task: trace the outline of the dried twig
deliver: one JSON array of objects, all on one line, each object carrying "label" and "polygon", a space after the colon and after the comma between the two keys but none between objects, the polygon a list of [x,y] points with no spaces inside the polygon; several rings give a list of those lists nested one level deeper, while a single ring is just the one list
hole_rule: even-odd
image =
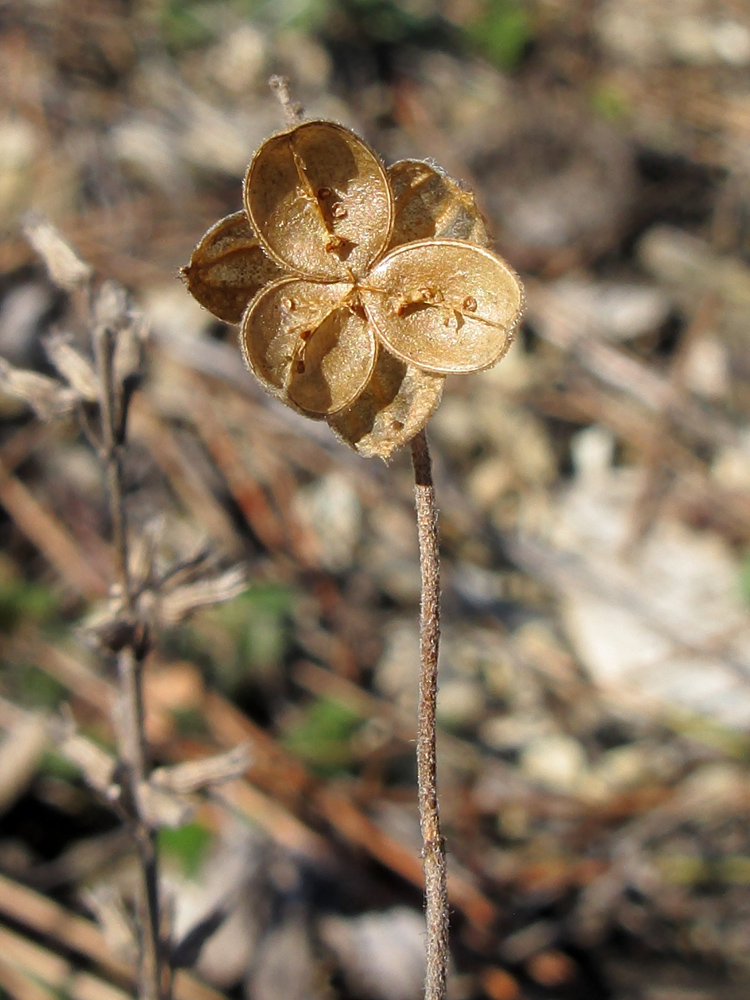
[{"label": "dried twig", "polygon": [[[52,991],[51,996],[65,995],[72,1000],[127,1000],[128,995],[122,990],[89,973],[77,971],[70,961],[4,927],[0,927],[0,949],[8,965],[14,966],[22,974],[33,976],[34,981],[46,984]],[[31,1000],[32,994],[27,991],[24,984],[23,1000]]]},{"label": "dried twig", "polygon": [[55,993],[47,987],[40,984],[30,973],[15,966],[6,960],[4,955],[0,955],[0,988],[13,1000],[55,1000]]},{"label": "dried twig", "polygon": [[91,563],[87,561],[69,532],[51,508],[36,497],[19,478],[11,474],[0,461],[0,503],[12,517],[17,527],[44,555],[71,588],[85,597],[93,599],[102,597],[106,590],[106,582]]},{"label": "dried twig", "polygon": [[420,820],[423,842],[423,861],[425,880],[425,905],[427,926],[425,1000],[443,1000],[446,993],[448,955],[448,903],[445,846],[440,830],[437,788],[436,715],[439,641],[440,633],[440,576],[437,513],[430,455],[424,429],[412,440],[412,460],[415,478],[415,490],[421,574],[420,641],[421,660],[417,740],[417,762]]},{"label": "dried twig", "polygon": [[[100,929],[94,922],[74,914],[53,900],[34,891],[0,874],[0,914],[34,931],[35,935],[45,937],[68,951],[84,956],[96,964],[109,976],[118,981],[132,983],[132,970],[129,965],[113,954]],[[175,1000],[223,1000],[223,995],[185,972],[175,976]]]},{"label": "dried twig", "polygon": [[[118,748],[125,772],[123,806],[131,823],[139,859],[141,883],[139,910],[139,1000],[165,1000],[171,993],[161,939],[156,831],[147,821],[141,803],[141,791],[146,785],[149,767],[145,743],[142,671],[145,646],[139,629],[134,629],[132,642],[117,652],[119,688],[117,711]],[[94,336],[96,367],[100,390],[101,450],[106,472],[118,586],[124,617],[133,617],[135,613],[133,588],[129,570],[127,528],[123,496],[122,446],[125,439],[127,399],[115,371],[116,334],[109,322],[99,323]]]},{"label": "dried twig", "polygon": [[[114,717],[117,739],[117,758],[109,756],[72,731],[61,734],[69,756],[77,760],[90,783],[117,808],[132,834],[139,862],[140,890],[137,903],[138,1000],[171,1000],[172,986],[165,931],[161,921],[156,834],[158,827],[182,825],[193,807],[174,789],[197,788],[230,778],[248,766],[241,748],[219,757],[161,772],[161,783],[153,783],[144,726],[143,664],[150,645],[150,627],[153,620],[177,622],[195,608],[232,597],[245,587],[244,571],[239,568],[208,576],[205,557],[175,568],[157,581],[148,536],[144,539],[142,559],[130,550],[123,481],[123,458],[131,399],[141,373],[143,327],[129,309],[124,289],[114,282],[94,283],[92,269],[81,260],[59,232],[45,220],[29,220],[25,234],[43,258],[52,281],[73,297],[91,330],[94,365],[65,334],[56,334],[46,340],[47,354],[63,380],[26,372],[3,363],[0,374],[4,389],[31,405],[43,421],[76,412],[87,439],[99,454],[106,476],[113,543],[114,580],[109,610],[88,632],[118,671]],[[39,545],[85,595],[100,596],[106,587],[82,561],[76,549],[45,511],[25,500],[19,484],[0,465],[0,498],[14,500],[10,507],[32,539],[53,537],[54,545]],[[82,685],[97,705],[108,701],[108,682],[88,678],[57,658],[53,664],[74,686]],[[92,420],[92,404],[98,404],[98,421]]]}]

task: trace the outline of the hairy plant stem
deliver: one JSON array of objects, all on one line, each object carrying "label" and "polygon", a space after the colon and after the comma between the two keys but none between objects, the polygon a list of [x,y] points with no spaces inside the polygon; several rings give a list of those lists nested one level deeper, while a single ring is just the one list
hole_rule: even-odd
[{"label": "hairy plant stem", "polygon": [[424,429],[412,441],[412,461],[415,479],[415,497],[421,570],[420,655],[421,661],[417,737],[417,772],[420,821],[423,843],[423,865],[425,881],[425,909],[427,926],[425,1000],[445,1000],[448,959],[448,903],[445,847],[440,828],[437,788],[436,717],[440,626],[440,571],[438,522],[430,454]]},{"label": "hairy plant stem", "polygon": [[118,693],[116,715],[118,754],[124,771],[121,807],[132,829],[138,859],[140,890],[137,910],[138,946],[138,1000],[169,1000],[170,990],[168,971],[165,966],[161,939],[156,832],[142,816],[139,791],[148,779],[149,765],[144,730],[143,677],[143,655],[145,644],[137,638],[139,630],[135,617],[134,597],[129,569],[127,525],[123,494],[122,449],[126,424],[125,399],[114,369],[116,335],[108,326],[101,326],[96,330],[94,339],[97,370],[100,387],[101,447],[102,459],[105,466],[118,588],[124,617],[132,622],[133,640],[117,653]]},{"label": "hairy plant stem", "polygon": [[287,77],[278,75],[274,75],[270,77],[268,82],[271,89],[274,93],[284,112],[287,127],[292,127],[301,123],[303,119],[303,108],[301,104],[293,99],[289,81]]}]

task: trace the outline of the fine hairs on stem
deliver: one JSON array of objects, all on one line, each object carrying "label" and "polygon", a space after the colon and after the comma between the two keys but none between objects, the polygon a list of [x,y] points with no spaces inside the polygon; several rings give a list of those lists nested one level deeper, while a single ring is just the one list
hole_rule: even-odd
[{"label": "fine hairs on stem", "polygon": [[300,123],[303,119],[304,110],[302,104],[298,102],[292,97],[291,90],[288,78],[280,75],[275,75],[270,77],[268,82],[270,87],[280,104],[283,110],[287,126],[291,127]]},{"label": "fine hairs on stem", "polygon": [[420,672],[417,741],[417,768],[420,821],[423,843],[423,863],[425,879],[425,909],[427,926],[425,1000],[444,1000],[446,989],[448,954],[448,904],[445,847],[440,828],[437,788],[436,715],[440,626],[440,570],[438,524],[431,461],[425,431],[421,430],[412,440],[411,447],[414,475],[421,578],[420,633]]},{"label": "fine hairs on stem", "polygon": [[120,806],[132,831],[138,858],[139,892],[137,919],[138,947],[138,1000],[168,1000],[171,991],[162,947],[156,831],[144,818],[140,804],[140,792],[149,778],[149,763],[144,733],[143,664],[146,648],[142,630],[136,626],[133,588],[129,570],[127,523],[123,495],[122,450],[126,432],[128,399],[115,372],[116,331],[106,322],[100,322],[95,329],[94,346],[100,395],[100,455],[105,467],[118,588],[124,616],[133,622],[132,640],[116,653],[118,684],[116,719],[118,754],[124,771]]}]

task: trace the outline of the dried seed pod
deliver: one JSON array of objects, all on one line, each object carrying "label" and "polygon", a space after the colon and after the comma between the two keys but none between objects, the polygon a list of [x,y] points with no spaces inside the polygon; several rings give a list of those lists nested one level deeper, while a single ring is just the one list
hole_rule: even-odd
[{"label": "dried seed pod", "polygon": [[395,450],[410,441],[425,425],[440,401],[445,377],[424,372],[412,365],[407,365],[381,347],[372,376],[366,387],[354,403],[345,410],[328,418],[328,422],[337,437],[365,457],[380,457],[387,461]]},{"label": "dried seed pod", "polygon": [[271,393],[308,416],[320,417],[337,412],[352,403],[367,385],[375,364],[377,349],[374,333],[355,297],[350,283],[320,284],[292,277],[279,280],[262,291],[252,302],[243,319],[241,341],[246,363]]},{"label": "dried seed pod", "polygon": [[523,309],[523,290],[515,272],[501,259],[487,250],[463,242],[446,240],[425,240],[403,245],[392,251],[371,271],[362,295],[368,314],[385,346],[398,357],[427,371],[438,373],[466,373],[490,367],[502,357],[509,347]]},{"label": "dried seed pod", "polygon": [[331,122],[311,121],[268,139],[255,154],[245,178],[244,196],[247,213],[267,252],[285,270],[321,281],[342,280],[351,275],[363,275],[388,245],[393,223],[393,199],[385,170],[376,154],[350,130]]},{"label": "dried seed pod", "polygon": [[395,222],[390,247],[394,248],[404,243],[430,238],[446,238],[466,241],[486,247],[490,240],[473,192],[467,190],[451,177],[422,161],[402,160],[389,167],[388,171],[395,202]]},{"label": "dried seed pod", "polygon": [[242,322],[241,344],[248,367],[272,394],[308,417],[326,419],[339,438],[363,455],[387,458],[420,431],[438,403],[446,374],[476,371],[493,365],[506,352],[523,308],[523,290],[512,268],[485,248],[489,239],[473,194],[436,167],[417,161],[401,161],[385,171],[376,154],[350,130],[331,122],[309,120],[263,142],[249,166],[244,185],[245,211],[221,221],[207,233],[184,272],[193,295],[222,319]]},{"label": "dried seed pod", "polygon": [[281,277],[282,271],[264,252],[248,221],[245,211],[241,211],[225,217],[209,229],[194,250],[190,262],[182,271],[187,281],[188,289],[196,300],[218,318],[228,323],[239,324],[250,300],[265,285]]}]

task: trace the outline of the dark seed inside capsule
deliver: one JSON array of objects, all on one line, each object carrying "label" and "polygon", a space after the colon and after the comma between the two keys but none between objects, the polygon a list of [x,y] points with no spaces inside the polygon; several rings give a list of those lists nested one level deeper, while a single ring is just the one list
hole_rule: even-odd
[{"label": "dark seed inside capsule", "polygon": [[463,302],[463,309],[468,312],[475,312],[477,308],[477,303],[476,299],[472,296],[467,296]]}]

